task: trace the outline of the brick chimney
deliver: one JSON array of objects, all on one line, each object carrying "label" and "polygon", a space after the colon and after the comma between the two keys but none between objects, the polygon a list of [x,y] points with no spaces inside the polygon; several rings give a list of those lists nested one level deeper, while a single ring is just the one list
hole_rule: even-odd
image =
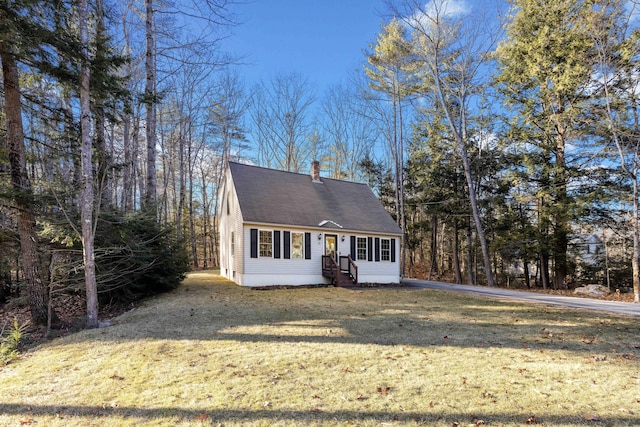
[{"label": "brick chimney", "polygon": [[320,177],[320,162],[316,160],[312,160],[311,172],[312,182],[320,183],[321,182]]}]

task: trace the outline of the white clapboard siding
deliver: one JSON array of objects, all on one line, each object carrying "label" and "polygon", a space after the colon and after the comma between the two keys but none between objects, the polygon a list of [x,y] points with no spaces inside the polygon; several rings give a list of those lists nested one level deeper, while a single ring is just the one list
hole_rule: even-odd
[{"label": "white clapboard siding", "polygon": [[[330,280],[322,276],[322,256],[324,252],[324,232],[316,230],[276,227],[249,224],[244,226],[242,239],[245,243],[243,248],[244,268],[241,273],[236,273],[235,281],[239,284],[245,286],[261,286],[329,284]],[[280,231],[282,239],[285,231],[311,233],[311,259],[290,259],[267,257],[251,258],[250,241],[250,233],[252,228],[271,231]],[[399,267],[397,239],[392,238],[396,245],[396,262],[386,261],[357,261],[359,283],[399,283]],[[328,234],[338,234],[338,255],[346,256],[350,254],[350,235],[332,231]],[[375,236],[370,237],[391,238],[388,236]],[[362,233],[357,235],[363,237]]]},{"label": "white clapboard siding", "polygon": [[[220,231],[220,274],[225,277],[231,280],[236,280],[237,275],[242,274],[244,267],[244,261],[243,256],[245,243],[243,237],[242,216],[231,174],[227,168],[224,184],[220,191],[221,208],[220,213],[220,221],[219,225]],[[234,253],[231,253],[231,233],[234,232]]]},{"label": "white clapboard siding", "polygon": [[[329,281],[322,276],[321,265],[321,257],[323,253],[323,241],[317,237],[319,232],[310,230],[292,228],[272,227],[264,225],[245,225],[243,233],[243,239],[246,243],[243,249],[245,266],[242,276],[237,282],[243,286],[299,285],[325,284]],[[251,259],[250,236],[250,231],[253,227],[259,230],[280,231],[283,240],[285,231],[305,233],[311,233],[311,259],[284,259],[282,254],[280,259],[270,257],[266,258],[260,257]]]}]

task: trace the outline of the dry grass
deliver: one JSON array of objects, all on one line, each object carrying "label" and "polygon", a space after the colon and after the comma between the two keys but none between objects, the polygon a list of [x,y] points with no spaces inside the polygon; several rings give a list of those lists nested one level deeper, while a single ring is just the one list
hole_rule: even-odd
[{"label": "dry grass", "polygon": [[427,290],[319,288],[259,291],[241,288],[210,273],[194,273],[173,293],[152,300],[117,319],[109,328],[85,331],[47,343],[0,370],[0,425],[81,426],[314,425],[412,425],[473,425],[518,426],[537,423],[549,426],[609,426],[640,425],[640,326],[638,319],[576,310],[550,308]]}]

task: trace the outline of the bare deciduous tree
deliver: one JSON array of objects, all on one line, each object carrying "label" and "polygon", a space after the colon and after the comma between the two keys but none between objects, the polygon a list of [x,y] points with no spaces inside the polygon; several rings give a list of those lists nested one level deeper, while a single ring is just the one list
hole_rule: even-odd
[{"label": "bare deciduous tree", "polygon": [[299,172],[306,167],[311,150],[309,144],[309,137],[312,133],[313,125],[311,114],[311,107],[316,99],[307,80],[298,74],[274,76],[268,83],[263,82],[254,92],[252,103],[251,113],[258,142],[259,160],[262,164],[288,171]]},{"label": "bare deciduous tree", "polygon": [[323,128],[328,140],[326,156],[331,169],[331,177],[338,179],[346,179],[354,181],[358,180],[359,163],[372,152],[374,143],[378,138],[378,133],[376,127],[372,126],[369,119],[371,106],[362,97],[360,91],[356,91],[345,85],[338,85],[330,88],[326,94],[322,104],[322,108],[324,113]]},{"label": "bare deciduous tree", "polygon": [[481,68],[487,57],[486,52],[490,51],[497,40],[497,35],[488,30],[481,38],[479,25],[465,33],[464,21],[461,16],[450,13],[448,0],[433,0],[427,3],[417,0],[400,0],[393,10],[411,30],[416,54],[420,56],[423,63],[425,89],[433,92],[434,97],[441,107],[454,140],[457,153],[461,158],[466,179],[469,199],[478,239],[482,250],[486,280],[489,286],[495,286],[488,243],[484,231],[476,194],[476,179],[473,175],[467,149],[468,139],[467,131],[470,99],[479,84],[477,81]]}]

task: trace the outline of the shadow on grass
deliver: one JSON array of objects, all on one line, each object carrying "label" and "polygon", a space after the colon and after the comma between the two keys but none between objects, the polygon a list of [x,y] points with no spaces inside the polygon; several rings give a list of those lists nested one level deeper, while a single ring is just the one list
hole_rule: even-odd
[{"label": "shadow on grass", "polygon": [[521,425],[536,423],[548,425],[578,426],[587,424],[593,426],[637,426],[640,421],[639,417],[624,416],[608,417],[593,417],[587,414],[583,417],[546,414],[508,413],[482,413],[470,415],[463,413],[445,413],[436,409],[428,412],[338,411],[323,411],[319,409],[309,411],[289,410],[229,410],[203,409],[193,410],[176,407],[160,408],[114,407],[60,405],[62,406],[41,405],[0,404],[0,413],[10,416],[30,417],[47,416],[62,418],[86,417],[98,421],[108,422],[109,418],[134,420],[138,419],[147,422],[171,421],[177,418],[183,421],[199,421],[215,423],[230,422],[246,423],[257,421],[265,421],[271,423],[334,423],[375,422],[381,423],[392,422],[416,423],[420,424],[465,425],[469,423],[473,425],[499,425],[505,423]]}]

